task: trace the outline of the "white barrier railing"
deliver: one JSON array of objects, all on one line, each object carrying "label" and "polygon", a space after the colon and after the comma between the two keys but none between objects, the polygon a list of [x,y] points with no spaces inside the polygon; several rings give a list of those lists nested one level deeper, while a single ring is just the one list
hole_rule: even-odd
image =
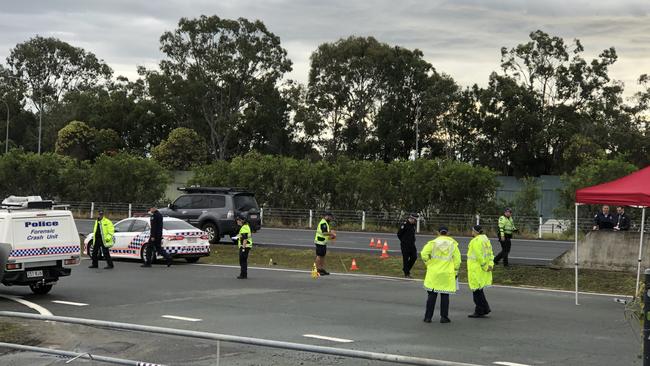
[{"label": "white barrier railing", "polygon": [[[391,362],[396,364],[430,366],[481,366],[476,364],[465,363],[392,354],[356,350],[296,343],[214,333],[160,327],[87,319],[44,315],[5,311],[0,311],[0,316],[37,320],[52,321],[65,323],[142,332],[194,338],[217,341],[218,350],[220,341],[266,347],[314,353],[369,360]],[[217,352],[216,365],[219,365],[219,352]]]}]

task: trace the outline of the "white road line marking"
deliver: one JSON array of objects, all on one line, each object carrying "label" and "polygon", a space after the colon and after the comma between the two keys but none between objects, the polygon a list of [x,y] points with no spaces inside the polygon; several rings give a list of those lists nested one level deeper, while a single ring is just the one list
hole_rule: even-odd
[{"label": "white road line marking", "polygon": [[16,296],[6,295],[1,295],[0,293],[0,297],[8,299],[17,302],[30,308],[38,312],[39,314],[44,315],[52,316],[53,314],[47,309],[39,305]]},{"label": "white road line marking", "polygon": [[306,334],[302,336],[304,337],[325,340],[342,343],[350,343],[354,342],[353,340],[338,338],[323,336],[310,334]]},{"label": "white road line marking", "polygon": [[54,303],[66,305],[77,306],[81,307],[82,306],[87,306],[90,304],[74,302],[55,300],[51,301]]},{"label": "white road line marking", "polygon": [[178,320],[193,322],[198,322],[203,320],[201,319],[193,318],[177,316],[169,315],[162,315],[162,319],[163,318]]},{"label": "white road line marking", "polygon": [[[378,279],[392,281],[409,282],[423,282],[423,279],[410,279],[388,276],[362,274],[344,273],[331,273],[332,276],[353,277],[357,277],[373,279]],[[567,290],[551,289],[531,287],[499,285],[492,285],[491,287],[517,290],[532,291],[557,293],[570,294],[574,294],[576,291]],[[279,268],[253,267],[249,266],[248,268],[258,270],[283,272],[296,273],[302,273],[311,274],[310,270],[285,269]],[[609,297],[617,297],[629,298],[633,297],[629,295],[588,292],[579,291],[579,294],[584,295],[589,295]],[[199,263],[190,265],[195,266],[199,266],[225,268],[240,269],[240,267],[236,265],[230,265],[208,264]],[[460,284],[467,285],[467,283],[459,282]]]},{"label": "white road line marking", "polygon": [[531,365],[517,363],[501,361],[497,361],[499,362],[494,362],[492,363],[496,365],[507,366],[529,366]]}]

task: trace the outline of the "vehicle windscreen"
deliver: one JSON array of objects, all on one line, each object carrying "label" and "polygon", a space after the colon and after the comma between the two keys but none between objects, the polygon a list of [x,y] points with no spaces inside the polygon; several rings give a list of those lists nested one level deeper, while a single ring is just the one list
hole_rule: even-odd
[{"label": "vehicle windscreen", "polygon": [[163,224],[163,229],[168,230],[192,230],[196,229],[195,227],[186,222],[173,220],[174,221],[164,221]]},{"label": "vehicle windscreen", "polygon": [[256,201],[254,196],[250,195],[235,195],[234,198],[234,205],[236,210],[241,211],[248,211],[252,209],[258,209],[259,207]]}]

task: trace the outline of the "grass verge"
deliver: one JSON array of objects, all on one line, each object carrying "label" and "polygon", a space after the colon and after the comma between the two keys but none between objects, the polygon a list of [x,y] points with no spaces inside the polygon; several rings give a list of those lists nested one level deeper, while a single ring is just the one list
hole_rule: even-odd
[{"label": "grass verge", "polygon": [[[29,334],[33,334],[34,330],[25,325],[21,325],[18,321],[10,321],[0,320],[0,341],[7,343],[12,343],[28,345],[33,345],[38,344],[38,341],[32,336]],[[3,351],[0,349],[0,353]]]},{"label": "grass verge", "polygon": [[[494,273],[494,284],[502,285],[543,288],[565,290],[574,290],[575,286],[573,269],[554,269],[546,267],[526,266],[512,266],[507,270],[498,265]],[[401,256],[392,256],[387,259],[379,259],[380,253],[371,254],[339,252],[330,250],[327,255],[327,269],[334,272],[348,272],[353,258],[361,270],[353,272],[358,273],[399,277],[403,277]],[[253,248],[249,256],[249,266],[311,270],[316,255],[313,250],[266,247],[258,245]],[[633,273],[608,271],[588,270],[580,270],[580,291],[629,295],[633,295],[636,277]],[[234,245],[213,245],[211,256],[200,259],[202,263],[238,265],[238,251]],[[417,261],[411,274],[414,278],[423,279],[425,274],[425,268],[422,261]],[[464,261],[461,266],[459,278],[462,282],[467,282],[466,265]],[[271,259],[275,264],[270,264]]]}]

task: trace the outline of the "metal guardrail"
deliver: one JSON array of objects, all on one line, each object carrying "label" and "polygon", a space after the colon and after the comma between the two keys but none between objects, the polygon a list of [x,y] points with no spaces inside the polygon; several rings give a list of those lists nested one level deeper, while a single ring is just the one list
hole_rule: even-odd
[{"label": "metal guardrail", "polygon": [[[51,321],[116,329],[194,338],[217,341],[217,349],[220,350],[219,341],[266,347],[346,357],[377,361],[392,362],[398,364],[428,366],[481,366],[477,364],[465,363],[390,354],[321,346],[238,336],[205,332],[132,324],[89,319],[53,316],[5,311],[0,311],[0,316],[26,319]],[[219,351],[217,351],[216,365],[219,365]]]},{"label": "metal guardrail", "polygon": [[134,366],[163,366],[165,365],[129,360],[97,355],[86,353],[80,353],[68,351],[57,350],[48,348],[29,346],[17,344],[0,342],[0,348],[8,348],[23,351],[48,354],[70,358],[64,363],[68,364],[78,359],[84,359],[119,365]]},{"label": "metal guardrail", "polygon": [[[404,211],[340,210],[333,210],[336,220],[336,225],[341,228],[364,231],[371,230],[394,229],[404,220],[408,213]],[[468,231],[471,226],[479,223],[488,231],[496,231],[499,215],[460,214],[452,213],[422,213],[418,225],[419,231],[435,232],[439,226],[444,225],[455,231]],[[313,229],[320,219],[321,210],[312,209],[263,207],[260,212],[264,226],[284,226]],[[84,217],[93,218],[99,209],[104,210],[108,217],[118,219],[146,213],[151,204],[142,203],[74,202],[61,202],[66,206],[78,217]],[[543,234],[560,234],[573,229],[572,218],[546,218],[534,216],[517,216],[514,223],[522,231],[541,238]],[[590,230],[593,224],[591,218],[580,218],[579,228],[585,232]]]}]

